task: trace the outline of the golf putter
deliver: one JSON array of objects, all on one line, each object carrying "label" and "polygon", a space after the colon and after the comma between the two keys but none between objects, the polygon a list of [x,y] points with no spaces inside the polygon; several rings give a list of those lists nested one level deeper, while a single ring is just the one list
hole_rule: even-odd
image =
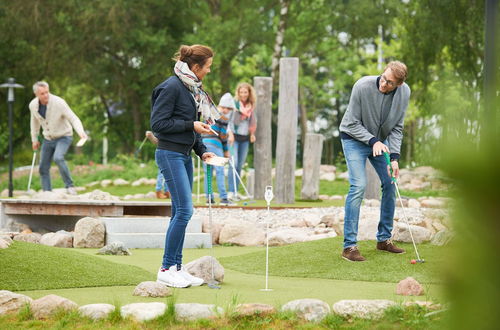
[{"label": "golf putter", "polygon": [[[251,200],[247,202],[250,203],[256,203],[256,201],[252,198],[254,197],[250,195],[246,187],[241,179],[240,175],[237,173],[234,162],[232,156],[229,160],[230,164],[233,169],[233,179],[235,180],[235,178],[234,176],[236,176],[238,180],[241,184],[245,191],[246,195],[247,198],[251,198]],[[235,188],[236,187],[236,183],[234,183]]]},{"label": "golf putter", "polygon": [[[212,207],[211,209],[212,203],[212,165],[207,164],[207,184],[209,207],[209,221],[210,233],[212,233]],[[211,248],[211,278],[208,282],[207,284],[209,288],[214,289],[220,289],[219,282],[215,280],[214,269],[214,259],[215,259],[213,251],[213,245]]]},{"label": "golf putter", "polygon": [[265,285],[265,289],[261,289],[261,291],[273,291],[273,289],[269,289],[268,286],[268,282],[269,250],[269,242],[268,238],[269,230],[270,208],[270,203],[274,196],[273,193],[273,187],[271,186],[266,186],[265,191],[265,199],[267,203],[268,217],[267,221],[266,222],[266,264]]},{"label": "golf putter", "polygon": [[137,157],[147,139],[147,136],[146,136],[136,151],[135,150],[134,157],[138,158]]},{"label": "golf putter", "polygon": [[30,189],[32,178],[34,167],[35,164],[37,151],[35,150],[33,154],[33,157],[30,171],[28,183],[27,190],[28,193],[30,190]]},{"label": "golf putter", "polygon": [[386,162],[386,164],[389,166],[391,175],[391,179],[396,188],[397,195],[401,205],[401,207],[403,211],[404,216],[404,220],[408,227],[415,252],[416,256],[417,257],[416,262],[420,263],[424,263],[425,261],[426,260],[420,258],[416,244],[414,239],[408,219],[406,213],[400,193],[396,178],[393,175],[393,171],[390,162],[390,158],[388,153],[384,151],[384,155]]}]

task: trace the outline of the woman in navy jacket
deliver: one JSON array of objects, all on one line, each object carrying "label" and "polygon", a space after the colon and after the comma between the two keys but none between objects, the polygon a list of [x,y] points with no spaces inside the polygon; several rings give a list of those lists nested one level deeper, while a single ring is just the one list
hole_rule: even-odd
[{"label": "woman in navy jacket", "polygon": [[[210,133],[210,126],[200,121],[201,112],[210,107],[211,101],[208,95],[203,91],[201,81],[210,70],[213,58],[213,52],[208,46],[196,45],[189,46],[183,45],[175,56],[176,64],[174,68],[175,74],[160,84],[153,90],[152,97],[151,127],[155,135],[159,139],[155,155],[156,161],[165,179],[171,194],[172,208],[172,215],[166,235],[165,248],[162,265],[157,276],[157,281],[173,287],[199,286],[203,283],[203,279],[195,277],[189,274],[182,265],[182,250],[186,227],[193,213],[192,191],[193,177],[193,169],[191,155],[191,149],[204,161],[216,155],[207,151],[202,142],[200,135]],[[204,113],[204,117],[210,116]]]}]

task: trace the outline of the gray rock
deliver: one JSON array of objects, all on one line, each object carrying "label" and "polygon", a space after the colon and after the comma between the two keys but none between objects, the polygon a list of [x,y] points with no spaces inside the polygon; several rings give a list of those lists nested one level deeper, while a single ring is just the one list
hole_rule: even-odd
[{"label": "gray rock", "polygon": [[224,268],[214,257],[210,256],[205,256],[192,261],[185,265],[186,270],[192,275],[203,279],[207,284],[212,278],[212,262],[213,260],[214,276],[215,280],[222,284],[224,277]]},{"label": "gray rock", "polygon": [[452,232],[446,229],[440,231],[435,234],[434,235],[431,240],[430,243],[434,245],[441,246],[448,244],[452,239],[454,235],[453,234]]},{"label": "gray rock", "polygon": [[131,184],[128,181],[121,178],[120,178],[113,180],[113,185],[116,186],[123,186]]},{"label": "gray rock", "polygon": [[50,317],[54,313],[59,310],[64,310],[68,311],[73,310],[78,308],[78,305],[74,302],[68,299],[55,295],[51,294],[38,299],[31,302],[31,310],[33,314],[36,319],[44,319]]},{"label": "gray rock", "polygon": [[82,306],[78,308],[78,310],[81,315],[84,316],[88,317],[94,320],[103,319],[103,318],[107,318],[109,314],[115,310],[115,306],[108,304],[90,304]]},{"label": "gray rock", "polygon": [[396,294],[401,295],[407,296],[412,295],[418,296],[424,294],[424,290],[422,285],[412,277],[408,277],[405,279],[400,281],[397,285],[396,290]]},{"label": "gray rock", "polygon": [[220,234],[219,239],[220,244],[228,243],[229,244],[233,244],[241,246],[259,246],[264,244],[265,234],[263,230],[259,228],[256,228],[254,224],[247,222],[238,222],[236,223],[229,223],[224,226],[221,230]]},{"label": "gray rock", "polygon": [[375,319],[381,317],[386,309],[396,304],[395,302],[388,300],[341,300],[333,305],[333,310],[335,313],[345,317],[356,317],[368,319]]},{"label": "gray rock", "polygon": [[138,284],[134,290],[133,294],[134,296],[155,297],[164,297],[172,295],[172,292],[170,288],[164,285],[157,282],[151,281],[145,281]]},{"label": "gray rock", "polygon": [[376,238],[376,234],[378,230],[378,226],[379,222],[378,218],[366,218],[362,217],[358,223],[358,241],[369,240],[375,240]]},{"label": "gray rock", "polygon": [[9,247],[10,246],[10,242],[7,241],[3,239],[0,239],[0,249],[5,249]]},{"label": "gray rock", "polygon": [[130,317],[134,318],[138,321],[145,321],[154,319],[164,314],[167,308],[166,303],[155,302],[150,303],[134,303],[123,306],[120,311],[123,318]]},{"label": "gray rock", "polygon": [[70,233],[63,230],[62,230],[55,233],[50,233],[44,234],[41,238],[39,243],[43,245],[57,247],[68,248],[72,248],[73,246],[73,235]]},{"label": "gray rock", "polygon": [[202,319],[214,318],[224,313],[224,310],[220,307],[216,307],[215,305],[211,305],[195,303],[181,303],[179,304],[175,304],[175,309],[176,317],[181,320],[185,321],[189,321],[193,320]]},{"label": "gray rock", "polygon": [[106,255],[132,255],[128,248],[126,248],[122,242],[114,242],[110,244],[105,246],[98,251],[97,254]]},{"label": "gray rock", "polygon": [[299,228],[284,228],[277,231],[269,233],[269,246],[280,246],[300,242],[308,241],[309,239],[307,232]]},{"label": "gray rock", "polygon": [[292,311],[302,318],[308,321],[316,322],[320,321],[330,313],[330,308],[328,304],[320,300],[316,299],[297,299],[289,302],[282,306],[281,311]]},{"label": "gray rock", "polygon": [[434,199],[425,199],[421,201],[421,207],[426,208],[442,208],[446,207],[446,202],[442,201],[444,200]]},{"label": "gray rock", "polygon": [[[393,240],[403,242],[412,242],[410,233],[408,227],[407,223],[395,223],[393,230],[393,237],[392,235]],[[426,228],[418,226],[410,225],[410,227],[416,244],[426,241],[430,240],[431,236],[431,232]]]},{"label": "gray rock", "polygon": [[21,241],[31,243],[39,243],[42,236],[41,234],[37,233],[21,233],[17,235],[15,235],[13,239],[16,241]]},{"label": "gray rock", "polygon": [[235,310],[238,315],[245,316],[260,315],[260,316],[272,314],[276,313],[276,309],[274,306],[266,304],[256,303],[248,303],[244,304],[241,304],[237,305]]},{"label": "gray rock", "polygon": [[33,300],[29,297],[24,295],[15,293],[5,290],[0,290],[0,315],[11,313],[16,313],[27,304],[31,304]]},{"label": "gray rock", "polygon": [[105,236],[105,228],[104,224],[102,220],[89,217],[81,218],[75,225],[74,236],[74,247],[81,248],[100,248],[104,246]]},{"label": "gray rock", "polygon": [[4,240],[5,241],[10,244],[13,242],[12,237],[11,239],[11,235],[5,234],[0,234],[0,239]]}]

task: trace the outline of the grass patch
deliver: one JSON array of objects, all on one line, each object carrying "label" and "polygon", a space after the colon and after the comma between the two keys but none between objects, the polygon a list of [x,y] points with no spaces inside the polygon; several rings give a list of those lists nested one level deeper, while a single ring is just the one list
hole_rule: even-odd
[{"label": "grass patch", "polygon": [[[398,243],[402,248],[406,249],[407,253],[398,255],[375,250],[375,241],[363,241],[358,244],[361,252],[368,260],[360,263],[349,262],[341,258],[342,237],[326,239],[270,248],[269,255],[269,274],[275,276],[351,280],[375,282],[398,282],[402,279],[410,276],[422,283],[443,283],[441,270],[449,254],[447,248],[434,246],[427,243],[418,245],[420,255],[427,261],[422,264],[411,265],[410,260],[415,258],[412,245],[408,243]],[[221,258],[220,260],[225,267],[245,273],[254,274],[265,274],[265,250],[238,256]]]},{"label": "grass patch", "polygon": [[[2,273],[0,279],[0,288],[13,291],[73,288],[133,285],[143,281],[153,279],[154,275],[145,270],[135,266],[120,264],[90,255],[85,255],[69,249],[50,247],[42,245],[15,241],[9,248],[0,250],[0,268]],[[124,256],[120,258],[128,258]]]},{"label": "grass patch", "polygon": [[[418,306],[406,307],[397,306],[387,309],[383,316],[376,320],[353,318],[346,318],[332,313],[328,315],[321,321],[316,323],[308,322],[289,312],[278,312],[274,314],[262,316],[257,315],[251,316],[238,316],[226,314],[214,319],[202,319],[194,321],[181,321],[174,319],[173,308],[169,305],[165,315],[153,320],[141,323],[129,318],[113,317],[96,321],[79,315],[76,311],[57,314],[43,321],[24,318],[20,315],[13,314],[0,316],[0,321],[3,329],[21,329],[34,328],[57,329],[161,329],[167,328],[172,329],[337,329],[341,328],[352,329],[440,329],[447,328],[447,313],[441,313],[431,317],[424,316],[430,310]],[[120,315],[117,308],[114,315]]]}]

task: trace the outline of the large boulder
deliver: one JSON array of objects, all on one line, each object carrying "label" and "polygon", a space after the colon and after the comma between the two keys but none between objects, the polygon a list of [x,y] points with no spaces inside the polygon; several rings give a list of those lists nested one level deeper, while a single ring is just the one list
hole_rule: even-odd
[{"label": "large boulder", "polygon": [[49,246],[67,248],[72,248],[73,246],[73,235],[67,231],[61,230],[55,233],[48,233],[43,235],[40,240],[40,244]]},{"label": "large boulder", "polygon": [[5,249],[9,247],[11,243],[8,241],[4,239],[0,238],[0,249]]},{"label": "large boulder", "polygon": [[39,243],[42,236],[41,234],[37,233],[22,233],[15,235],[13,239],[16,241],[21,241],[31,243]]},{"label": "large boulder", "polygon": [[197,303],[181,303],[179,304],[175,304],[175,309],[176,317],[181,320],[186,321],[190,321],[199,319],[203,319],[214,318],[224,313],[223,309],[214,305],[201,304]]},{"label": "large boulder", "polygon": [[358,225],[358,238],[357,236],[358,241],[369,240],[375,240],[378,229],[379,220],[374,218],[364,218],[364,217],[359,220]]},{"label": "large boulder", "polygon": [[221,230],[219,238],[219,244],[232,244],[242,246],[260,246],[264,244],[265,238],[265,232],[254,224],[249,222],[242,222],[230,223],[225,225]]},{"label": "large boulder", "polygon": [[60,310],[64,310],[68,311],[73,310],[78,308],[78,305],[74,302],[68,299],[55,295],[51,294],[38,299],[31,302],[31,310],[33,314],[36,319],[44,319],[49,317],[56,312]]},{"label": "large boulder", "polygon": [[78,308],[78,310],[81,315],[84,316],[88,317],[94,320],[98,320],[100,319],[107,318],[109,314],[115,310],[115,306],[108,304],[90,304],[82,306]]},{"label": "large boulder", "polygon": [[31,304],[33,300],[29,297],[24,295],[15,293],[5,290],[0,290],[0,316],[9,313],[17,313],[21,308],[27,304]]},{"label": "large boulder", "polygon": [[396,294],[401,295],[407,296],[412,295],[418,296],[424,294],[424,289],[422,285],[412,277],[408,277],[405,279],[400,281],[397,285],[396,290]]},{"label": "large boulder", "polygon": [[74,247],[81,248],[100,248],[104,246],[105,238],[105,226],[102,220],[89,217],[86,217],[81,219],[76,223],[74,231]]},{"label": "large boulder", "polygon": [[247,316],[258,315],[262,316],[276,313],[276,309],[274,306],[266,304],[256,303],[248,303],[244,304],[241,304],[237,305],[235,310],[236,314],[243,316]]},{"label": "large boulder", "polygon": [[452,239],[454,235],[453,234],[452,232],[446,229],[440,231],[435,234],[434,235],[431,240],[430,243],[434,245],[441,246],[448,244]]},{"label": "large boulder", "polygon": [[269,246],[278,246],[290,244],[299,242],[303,242],[309,240],[308,234],[303,229],[297,228],[283,228],[276,231],[269,233]]},{"label": "large boulder", "polygon": [[149,303],[134,303],[126,305],[121,307],[121,315],[123,318],[130,317],[139,321],[145,321],[154,319],[164,314],[167,308],[166,303],[154,302]]},{"label": "large boulder", "polygon": [[145,281],[138,284],[134,290],[133,294],[134,296],[153,297],[164,297],[172,295],[172,292],[170,288],[160,283],[152,281]]},{"label": "large boulder", "polygon": [[[412,242],[410,232],[406,223],[398,223],[400,222],[394,224],[392,236],[393,240],[403,242]],[[411,232],[416,244],[421,243],[425,241],[429,241],[432,235],[431,231],[426,228],[419,226],[410,225]]]},{"label": "large boulder", "polygon": [[224,277],[224,269],[222,265],[215,258],[211,256],[205,256],[192,261],[185,265],[186,270],[192,275],[203,279],[207,284],[212,278],[212,262],[213,264],[213,272],[215,280],[222,284]]},{"label": "large boulder", "polygon": [[397,304],[393,301],[387,300],[341,300],[333,305],[333,310],[335,313],[345,317],[355,317],[371,319],[375,319],[381,317],[386,309]]},{"label": "large boulder", "polygon": [[282,306],[281,311],[291,311],[295,313],[300,317],[308,321],[316,322],[320,321],[330,313],[330,308],[328,304],[320,300],[316,299],[297,299],[289,302]]}]

